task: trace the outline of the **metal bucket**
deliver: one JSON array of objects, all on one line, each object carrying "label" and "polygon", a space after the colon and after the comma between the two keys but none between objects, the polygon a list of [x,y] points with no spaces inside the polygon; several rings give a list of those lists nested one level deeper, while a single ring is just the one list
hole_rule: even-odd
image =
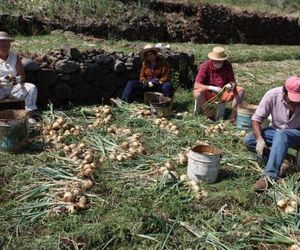
[{"label": "metal bucket", "polygon": [[171,116],[171,107],[172,99],[168,97],[159,96],[155,98],[150,100],[150,104],[151,114],[155,117],[162,118],[160,117],[170,118]]},{"label": "metal bucket", "polygon": [[252,121],[251,119],[256,110],[257,106],[258,105],[246,104],[248,103],[243,103],[237,107],[237,114],[236,125],[238,129],[248,130],[246,131],[248,131],[252,129]]},{"label": "metal bucket", "polygon": [[200,181],[205,181],[209,183],[213,183],[217,180],[219,169],[221,157],[221,150],[215,147],[206,145],[197,145],[190,150],[188,154],[188,165],[187,174],[190,179]]},{"label": "metal bucket", "polygon": [[158,97],[162,97],[163,95],[162,93],[156,92],[144,92],[144,104],[149,105],[150,105],[150,100],[153,99],[154,99]]},{"label": "metal bucket", "polygon": [[23,110],[5,110],[0,112],[0,150],[8,152],[20,152],[29,144],[27,111]]}]

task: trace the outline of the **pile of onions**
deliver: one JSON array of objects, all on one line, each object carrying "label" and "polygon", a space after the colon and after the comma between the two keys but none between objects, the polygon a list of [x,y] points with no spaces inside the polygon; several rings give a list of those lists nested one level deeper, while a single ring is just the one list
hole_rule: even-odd
[{"label": "pile of onions", "polygon": [[218,125],[213,125],[205,129],[204,133],[208,136],[216,134],[224,133],[222,132],[226,131],[226,127],[225,124],[216,124]]},{"label": "pile of onions", "polygon": [[178,118],[187,117],[192,117],[193,115],[193,114],[186,111],[181,113],[179,112],[180,113],[176,113],[176,117]]},{"label": "pile of onions", "polygon": [[119,128],[113,125],[107,128],[107,132],[112,134],[119,135],[132,135],[133,133],[131,129],[127,128]]},{"label": "pile of onions", "polygon": [[76,136],[79,135],[82,130],[82,128],[78,125],[74,126],[70,124],[66,123],[65,119],[63,117],[59,117],[52,123],[45,126],[43,126],[42,134],[43,134],[45,140],[49,142],[51,141],[58,142],[62,141],[63,137],[68,135],[72,135]]},{"label": "pile of onions", "polygon": [[82,184],[82,188],[87,189],[93,188],[94,184],[94,182],[90,179],[93,179],[93,175],[96,170],[103,161],[103,159],[101,159],[97,161],[95,155],[94,151],[91,149],[86,149],[84,143],[80,143],[78,144],[71,144],[67,146],[67,144],[63,149],[66,156],[67,156],[73,161],[77,164],[79,164],[79,172],[77,173],[77,177],[83,179]]},{"label": "pile of onions", "polygon": [[100,126],[103,125],[107,124],[111,122],[113,117],[112,116],[112,109],[110,106],[106,105],[102,106],[99,107],[95,108],[94,107],[94,112],[96,119],[93,124],[88,125],[88,128],[95,128]]},{"label": "pile of onions", "polygon": [[168,161],[164,163],[163,166],[160,167],[159,170],[163,175],[166,175],[170,173],[171,172],[174,176],[178,176],[177,172],[175,171],[176,169],[176,167],[174,163],[169,161]]},{"label": "pile of onions", "polygon": [[181,165],[187,165],[188,162],[187,151],[183,151],[179,153],[178,156],[178,163]]},{"label": "pile of onions", "polygon": [[281,199],[277,202],[277,206],[283,211],[287,214],[291,213],[295,213],[297,209],[298,203],[297,205],[297,201],[290,199]]},{"label": "pile of onions", "polygon": [[158,128],[165,129],[176,135],[178,135],[180,132],[177,126],[171,122],[169,121],[165,118],[158,118],[154,120],[154,124],[158,126],[160,127]]},{"label": "pile of onions", "polygon": [[237,134],[238,137],[245,137],[247,133],[245,130],[240,130]]},{"label": "pile of onions", "polygon": [[139,118],[147,117],[151,117],[151,111],[148,109],[141,109],[136,112],[136,116]]},{"label": "pile of onions", "polygon": [[86,209],[88,206],[88,202],[89,204],[87,197],[83,195],[81,196],[76,196],[69,191],[68,191],[64,193],[62,197],[62,201],[70,204],[67,204],[66,209],[68,213],[73,214],[75,213],[79,210]]},{"label": "pile of onions", "polygon": [[124,161],[129,160],[134,158],[138,155],[141,155],[146,153],[145,149],[142,144],[141,139],[141,135],[137,133],[136,133],[131,136],[130,136],[122,143],[115,149],[109,153],[108,158],[111,160]]},{"label": "pile of onions", "polygon": [[294,244],[289,247],[288,250],[300,250],[300,242],[298,242]]}]

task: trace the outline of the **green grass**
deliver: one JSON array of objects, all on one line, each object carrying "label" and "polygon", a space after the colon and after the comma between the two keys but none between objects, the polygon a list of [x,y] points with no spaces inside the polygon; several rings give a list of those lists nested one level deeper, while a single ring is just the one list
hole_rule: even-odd
[{"label": "green grass", "polygon": [[[235,127],[227,124],[227,132],[210,136],[204,134],[204,126],[216,125],[200,116],[172,120],[181,130],[180,136],[170,136],[166,131],[157,129],[150,120],[143,118],[129,118],[130,111],[137,105],[114,108],[115,122],[116,126],[129,127],[142,134],[148,154],[131,161],[111,164],[107,161],[95,174],[96,185],[88,192],[93,195],[91,207],[75,215],[49,215],[28,221],[34,215],[28,215],[29,209],[17,210],[34,201],[41,204],[45,197],[38,194],[22,201],[16,198],[26,191],[31,191],[38,181],[49,182],[46,176],[42,176],[40,171],[47,169],[70,171],[70,166],[60,159],[54,160],[62,153],[54,151],[46,151],[36,140],[27,152],[14,155],[0,153],[2,161],[0,166],[0,241],[5,249],[80,249],[84,247],[88,249],[250,249],[256,248],[268,249],[285,249],[295,241],[289,232],[298,230],[294,222],[299,214],[292,216],[285,216],[277,209],[274,195],[258,195],[253,192],[251,186],[260,173],[255,165],[253,156],[245,149]],[[227,45],[238,82],[246,88],[246,97],[249,102],[257,103],[266,91],[274,86],[280,86],[289,75],[299,75],[298,46],[265,46]],[[175,160],[181,149],[192,145],[198,140],[204,140],[224,150],[219,179],[215,184],[200,184],[208,193],[208,197],[198,200],[194,199],[188,189],[173,179],[147,173],[152,166],[170,159]],[[78,39],[68,39],[58,36],[17,37],[13,48],[17,51],[43,52],[47,49],[58,49],[66,43],[84,50],[93,42],[84,42]],[[190,90],[177,89],[173,107],[178,111],[193,111],[193,102]],[[127,52],[134,51],[145,43],[132,43],[125,41],[105,41],[93,45],[112,51],[115,50]],[[174,49],[189,52],[197,51],[197,62],[205,58],[207,52],[215,45],[171,44]],[[91,107],[74,107],[62,113],[73,118],[74,123],[83,124],[84,120],[83,113]],[[89,141],[90,135],[84,132],[80,137],[67,138],[68,142],[77,142],[82,138]],[[92,131],[94,136],[100,136],[111,139],[102,128]],[[290,181],[290,187],[297,188],[298,173]],[[177,172],[181,174],[186,172],[186,167],[177,165]],[[290,197],[290,190],[279,191]],[[49,111],[44,111],[44,116],[50,118]],[[289,237],[286,242],[278,235]],[[117,141],[123,141],[125,136],[119,136]],[[277,234],[269,228],[276,229]],[[61,112],[55,111],[60,116]]]}]

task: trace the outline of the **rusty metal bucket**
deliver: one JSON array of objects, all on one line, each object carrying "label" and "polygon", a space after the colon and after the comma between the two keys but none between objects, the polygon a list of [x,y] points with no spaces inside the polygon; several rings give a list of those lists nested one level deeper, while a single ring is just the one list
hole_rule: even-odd
[{"label": "rusty metal bucket", "polygon": [[27,110],[4,110],[0,112],[0,150],[8,152],[19,152],[25,149],[29,142],[28,123]]},{"label": "rusty metal bucket", "polygon": [[158,97],[162,97],[163,95],[162,93],[156,92],[152,92],[148,91],[150,92],[144,92],[144,104],[149,105],[150,105],[150,100]]},{"label": "rusty metal bucket", "polygon": [[164,117],[165,118],[170,118],[171,116],[171,109],[172,99],[168,97],[159,96],[155,98],[150,100],[150,108],[152,116],[160,118]]}]

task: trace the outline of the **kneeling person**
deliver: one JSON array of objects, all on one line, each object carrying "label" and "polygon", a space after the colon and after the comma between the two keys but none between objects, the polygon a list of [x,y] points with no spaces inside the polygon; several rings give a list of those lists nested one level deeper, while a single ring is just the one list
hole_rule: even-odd
[{"label": "kneeling person", "polygon": [[[254,189],[257,191],[261,191],[266,190],[270,179],[275,180],[279,178],[280,168],[287,154],[289,148],[294,147],[300,147],[300,77],[289,77],[286,81],[283,87],[277,87],[270,90],[265,94],[258,106],[255,113],[252,118],[253,133],[246,136],[244,142],[247,148],[253,152],[257,152],[258,156],[262,158],[265,164],[265,168],[263,176],[254,185]],[[261,125],[265,119],[267,119],[270,114],[272,119],[270,127],[261,129]]]},{"label": "kneeling person", "polygon": [[194,87],[193,95],[196,100],[197,104],[195,112],[203,111],[206,116],[212,119],[214,115],[212,111],[206,108],[203,110],[201,110],[202,106],[210,99],[216,95],[221,92],[222,88],[225,87],[226,91],[222,94],[220,98],[221,102],[227,102],[232,101],[232,110],[231,119],[236,119],[237,111],[237,105],[242,103],[244,98],[244,89],[236,84],[233,69],[231,63],[227,60],[228,56],[222,47],[214,47],[212,52],[208,53],[209,60],[206,61],[200,65],[198,73],[195,80]]}]

